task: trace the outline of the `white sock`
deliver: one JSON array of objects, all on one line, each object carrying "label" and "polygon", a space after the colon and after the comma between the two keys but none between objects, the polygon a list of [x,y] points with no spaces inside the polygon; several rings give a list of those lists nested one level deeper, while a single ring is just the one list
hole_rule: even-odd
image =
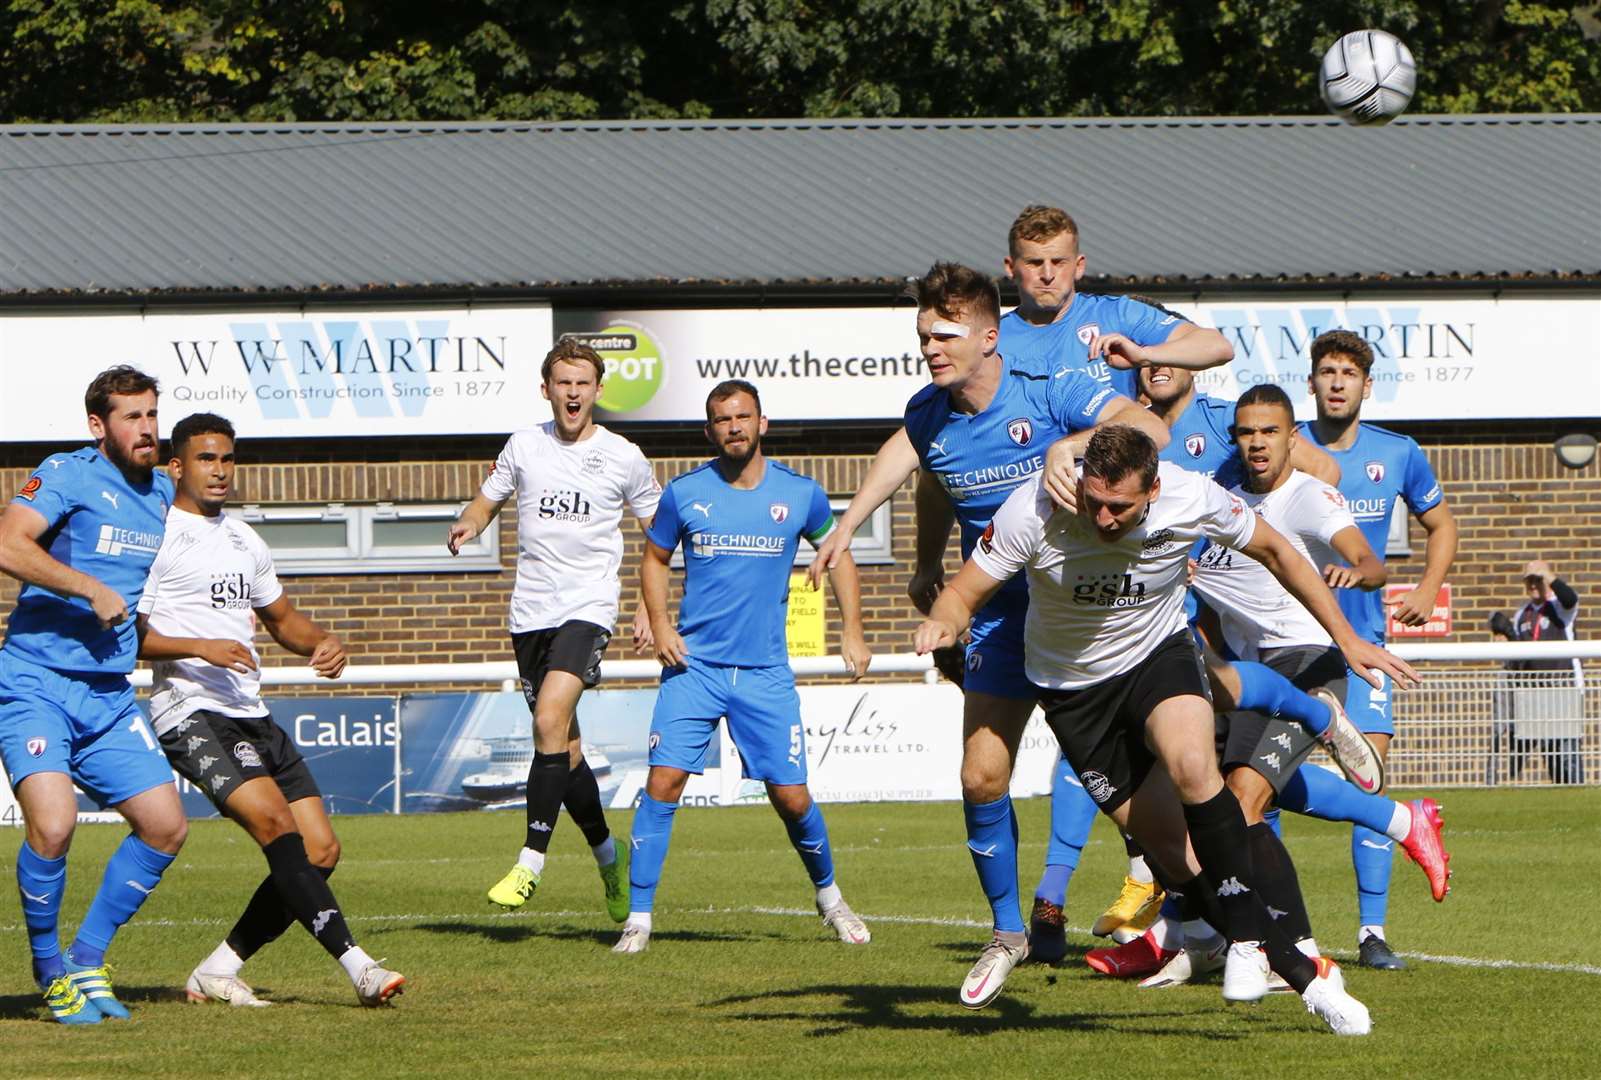
[{"label": "white sock", "polygon": [[607,839],[600,844],[591,848],[598,865],[604,867],[616,863],[616,849],[614,836],[608,835]]},{"label": "white sock", "polygon": [[1154,880],[1144,855],[1130,857],[1128,865],[1128,876],[1139,883],[1146,884],[1152,884]]},{"label": "white sock", "polygon": [[1296,942],[1296,946],[1306,957],[1314,959],[1318,959],[1321,955],[1314,938],[1309,937]]},{"label": "white sock", "polygon": [[1198,918],[1186,921],[1183,925],[1183,935],[1186,944],[1199,947],[1204,945],[1213,944],[1222,936],[1206,920]]},{"label": "white sock", "polygon": [[626,925],[637,927],[641,929],[648,934],[652,929],[652,912],[630,912]]},{"label": "white sock", "polygon": [[816,889],[816,902],[819,909],[825,912],[842,903],[842,895],[837,883],[833,883]]},{"label": "white sock", "polygon": [[1358,945],[1369,936],[1375,936],[1382,941],[1386,940],[1385,927],[1381,924],[1366,924],[1359,927],[1358,940]]},{"label": "white sock", "polygon": [[359,946],[352,946],[339,957],[339,962],[346,972],[353,984],[357,982],[363,969],[374,962],[371,957]]},{"label": "white sock", "polygon": [[1154,945],[1160,950],[1176,951],[1183,948],[1186,942],[1186,927],[1177,920],[1164,916],[1159,916],[1148,932]]},{"label": "white sock", "polygon": [[245,962],[225,941],[221,944],[203,961],[198,970],[206,974],[235,977],[239,974]]},{"label": "white sock", "polygon": [[1391,821],[1386,830],[1386,835],[1398,842],[1403,842],[1410,833],[1412,825],[1412,811],[1408,804],[1401,802],[1395,802]]},{"label": "white sock", "polygon": [[526,868],[536,875],[541,875],[546,856],[545,853],[538,852],[524,846],[519,853],[517,864]]}]

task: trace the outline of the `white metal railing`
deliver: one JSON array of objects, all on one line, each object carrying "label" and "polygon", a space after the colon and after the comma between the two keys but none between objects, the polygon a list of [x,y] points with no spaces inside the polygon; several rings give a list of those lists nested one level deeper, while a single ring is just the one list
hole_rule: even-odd
[{"label": "white metal railing", "polygon": [[[458,683],[497,684],[516,680],[519,674],[513,661],[494,662],[350,665],[337,681],[324,680],[306,666],[267,667],[261,670],[262,685],[356,685]],[[1601,660],[1601,641],[1553,641],[1521,643],[1394,643],[1391,650],[1408,661],[1514,661],[1575,658]],[[871,666],[872,674],[922,674],[932,671],[930,658],[912,653],[875,654]],[[650,679],[659,675],[661,666],[652,659],[604,661],[600,672],[603,679]],[[792,658],[789,663],[798,676],[845,675],[843,660],[838,656]],[[128,677],[133,686],[146,689],[152,682],[149,668],[139,668]]]}]

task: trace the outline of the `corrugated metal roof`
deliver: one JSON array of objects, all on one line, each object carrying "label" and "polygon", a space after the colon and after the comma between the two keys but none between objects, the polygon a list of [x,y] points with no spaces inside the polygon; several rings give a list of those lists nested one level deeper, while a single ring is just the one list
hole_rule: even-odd
[{"label": "corrugated metal roof", "polygon": [[707,283],[800,286],[898,281],[942,257],[994,268],[1014,213],[1031,201],[1064,205],[1080,220],[1091,278],[1123,284],[1358,281],[1376,279],[1601,279],[1601,115],[1408,117],[1382,129],[1355,129],[1331,118],[678,122],[668,123],[74,126],[0,126],[0,295],[13,301],[52,294],[501,289]]}]

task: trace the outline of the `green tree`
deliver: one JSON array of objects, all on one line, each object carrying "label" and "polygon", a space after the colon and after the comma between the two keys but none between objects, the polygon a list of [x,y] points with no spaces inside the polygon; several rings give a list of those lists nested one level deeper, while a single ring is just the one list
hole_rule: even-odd
[{"label": "green tree", "polygon": [[675,1],[473,0],[443,5],[404,0],[186,0],[0,0],[0,119],[11,121],[531,120],[675,117],[1192,115],[1321,112],[1315,81],[1321,53],[1345,30],[1371,26],[1398,33],[1419,59],[1416,112],[1601,110],[1601,6],[1506,0],[727,0]]}]

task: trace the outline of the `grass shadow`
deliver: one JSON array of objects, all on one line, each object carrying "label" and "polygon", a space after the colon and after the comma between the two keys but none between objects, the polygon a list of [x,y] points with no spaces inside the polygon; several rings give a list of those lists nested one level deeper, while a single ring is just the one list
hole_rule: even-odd
[{"label": "grass shadow", "polygon": [[[499,943],[515,943],[535,939],[584,942],[609,946],[615,943],[622,927],[596,929],[591,927],[476,923],[463,921],[421,923],[411,929],[435,933],[472,936]],[[675,941],[691,943],[735,943],[777,939],[783,935],[764,933],[728,933],[716,931],[658,930],[651,934],[651,941]]]}]

